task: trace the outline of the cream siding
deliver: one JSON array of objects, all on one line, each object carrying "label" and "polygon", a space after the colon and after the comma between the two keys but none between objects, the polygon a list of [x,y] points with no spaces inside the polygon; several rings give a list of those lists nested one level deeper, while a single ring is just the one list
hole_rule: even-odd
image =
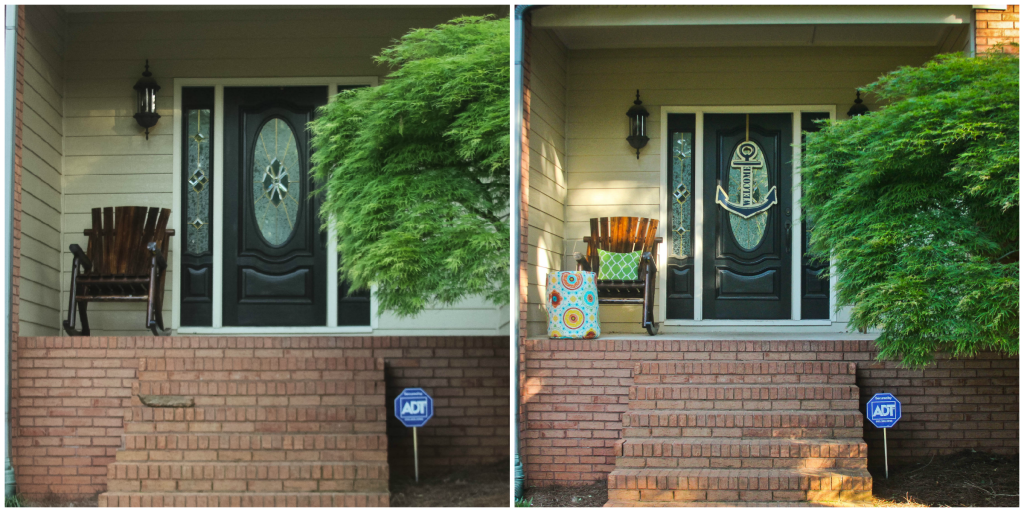
[{"label": "cream siding", "polygon": [[567,182],[565,174],[566,146],[565,132],[566,124],[566,109],[567,49],[550,30],[534,29],[530,45],[530,104],[528,221],[529,225],[528,250],[528,291],[527,331],[530,336],[546,332],[546,314],[544,309],[545,279],[549,271],[575,268],[571,248],[566,249],[564,242],[564,223]]},{"label": "cream siding", "polygon": [[29,6],[25,8],[24,85],[22,175],[21,260],[20,298],[18,334],[25,336],[51,336],[60,333],[61,290],[60,277],[61,192],[64,169],[63,124],[65,39],[66,25],[64,12],[56,6]]},{"label": "cream siding", "polygon": [[[414,27],[431,27],[462,15],[491,13],[506,17],[507,7],[455,7],[432,8],[402,7],[189,9],[116,12],[72,12],[68,14],[66,130],[65,234],[62,241],[65,291],[70,280],[71,255],[67,252],[68,243],[85,243],[82,231],[90,226],[91,207],[131,205],[169,207],[178,215],[180,206],[172,204],[172,152],[174,77],[186,78],[385,76],[389,69],[376,65],[370,58]],[[452,307],[432,309],[412,319],[401,319],[386,314],[380,318],[377,334],[491,334],[508,331],[509,311],[479,300],[469,300]],[[144,335],[144,307],[140,304],[98,303],[88,309],[94,335]],[[156,102],[161,119],[146,140],[134,119],[134,85],[148,57],[155,80],[162,86]],[[164,317],[170,323],[175,274],[168,273]],[[177,225],[177,236],[182,236],[184,229]],[[66,313],[66,291],[61,301]]]},{"label": "cream siding", "polygon": [[[924,47],[844,47],[814,48],[763,47],[757,48],[667,48],[649,49],[569,50],[568,66],[565,167],[568,185],[564,222],[566,247],[582,247],[582,237],[588,234],[590,217],[624,215],[660,218],[661,181],[660,166],[664,151],[660,133],[661,106],[819,105],[835,105],[840,118],[845,118],[856,88],[873,82],[879,75],[905,65],[920,65],[929,59],[937,49]],[[639,161],[625,139],[628,129],[626,113],[638,88],[650,114],[648,126],[649,144],[641,150]],[[640,306],[601,306],[602,332],[640,332]],[[685,332],[687,328],[664,326],[662,332]],[[664,236],[666,219],[662,219],[659,234]],[[868,96],[865,104],[874,109],[874,99]]]}]

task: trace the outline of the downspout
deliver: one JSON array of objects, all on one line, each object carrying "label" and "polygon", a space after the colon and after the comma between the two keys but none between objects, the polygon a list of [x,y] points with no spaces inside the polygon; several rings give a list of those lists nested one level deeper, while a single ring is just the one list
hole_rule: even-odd
[{"label": "downspout", "polygon": [[7,380],[5,388],[6,393],[4,422],[5,432],[5,498],[12,498],[15,493],[15,476],[11,456],[10,409],[11,395],[11,337],[13,328],[11,321],[13,254],[13,208],[14,172],[15,102],[17,42],[16,34],[18,5],[7,5],[5,11],[5,108],[5,146],[6,156],[4,176],[4,202],[2,206],[5,220],[3,238],[6,245],[4,256],[4,303],[3,307],[4,325],[4,375]]},{"label": "downspout", "polygon": [[523,120],[523,72],[524,42],[523,17],[533,7],[528,5],[517,5],[515,9],[514,26],[514,41],[512,117],[513,140],[515,149],[512,160],[512,201],[513,210],[511,227],[512,241],[512,278],[511,282],[512,326],[513,359],[512,374],[515,384],[513,388],[513,419],[512,423],[514,462],[514,497],[518,500],[524,495],[526,478],[519,451],[520,386],[519,375],[520,303],[520,235],[521,205],[522,193],[521,186],[522,172],[521,165],[523,146],[522,132]]}]

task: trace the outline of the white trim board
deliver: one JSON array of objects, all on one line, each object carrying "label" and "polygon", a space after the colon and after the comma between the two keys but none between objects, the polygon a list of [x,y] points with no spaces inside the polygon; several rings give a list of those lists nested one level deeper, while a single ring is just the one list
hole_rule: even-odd
[{"label": "white trim board", "polygon": [[[172,213],[182,206],[181,188],[182,158],[181,152],[182,132],[181,121],[182,87],[214,87],[213,149],[214,153],[213,174],[215,185],[213,212],[213,254],[212,327],[181,327],[180,314],[180,283],[181,269],[180,257],[175,257],[172,263],[173,273],[179,281],[172,286],[171,327],[181,334],[323,334],[368,333],[377,328],[378,309],[376,287],[371,289],[371,325],[367,327],[338,327],[337,322],[337,266],[336,233],[332,225],[328,230],[327,278],[327,325],[320,327],[270,328],[223,327],[223,222],[223,188],[218,184],[223,183],[224,170],[223,163],[223,130],[224,122],[223,109],[224,87],[324,86],[328,87],[328,101],[336,95],[339,86],[378,86],[378,76],[355,76],[351,77],[263,77],[241,78],[174,78],[173,136],[172,177]],[[180,214],[172,214],[171,226],[177,231],[171,242],[175,256],[181,254],[185,233],[179,223]]]},{"label": "white trim board", "polygon": [[[836,120],[836,105],[786,105],[732,106],[692,106],[660,106],[660,132],[661,148],[659,194],[661,235],[666,242],[660,245],[658,257],[660,269],[658,280],[659,291],[658,298],[660,306],[656,319],[667,326],[682,325],[690,326],[701,325],[791,325],[796,326],[829,325],[837,320],[836,315],[835,277],[830,281],[830,320],[801,320],[801,309],[798,297],[801,264],[800,249],[800,230],[792,229],[791,247],[798,248],[791,251],[791,318],[787,320],[748,321],[744,320],[704,320],[702,307],[703,297],[703,237],[698,235],[703,233],[703,200],[704,181],[703,165],[704,113],[787,113],[793,115],[793,178],[792,224],[796,225],[801,213],[799,202],[801,196],[799,170],[801,119],[801,112],[828,112],[832,120]],[[693,152],[694,166],[694,215],[693,219],[694,247],[694,320],[666,320],[667,290],[667,266],[670,219],[667,188],[669,143],[667,118],[669,114],[695,114],[695,123]]]}]

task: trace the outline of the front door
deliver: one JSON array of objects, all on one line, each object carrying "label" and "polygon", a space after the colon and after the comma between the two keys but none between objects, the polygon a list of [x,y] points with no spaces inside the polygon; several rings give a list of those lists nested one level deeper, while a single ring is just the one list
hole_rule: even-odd
[{"label": "front door", "polygon": [[326,326],[326,232],[321,230],[318,214],[320,201],[311,191],[309,134],[305,125],[314,118],[316,108],[327,103],[327,87],[224,87],[224,248],[223,325],[229,326]]},{"label": "front door", "polygon": [[791,246],[792,114],[706,114],[704,118],[703,209],[703,319],[791,319]]}]

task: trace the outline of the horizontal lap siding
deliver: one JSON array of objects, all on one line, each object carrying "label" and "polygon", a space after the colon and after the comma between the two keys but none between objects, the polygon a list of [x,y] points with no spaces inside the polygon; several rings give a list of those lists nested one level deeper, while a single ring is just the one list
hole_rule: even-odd
[{"label": "horizontal lap siding", "polygon": [[26,6],[25,11],[23,120],[21,250],[20,312],[18,330],[21,335],[54,335],[59,332],[60,296],[61,195],[64,166],[63,126],[65,37],[66,28],[63,11],[54,6]]},{"label": "horizontal lap siding", "polygon": [[532,334],[546,333],[546,315],[544,307],[545,281],[548,272],[575,268],[574,264],[570,265],[571,249],[564,246],[564,207],[567,191],[565,172],[566,160],[566,141],[565,137],[567,48],[549,30],[533,29],[530,45],[529,99],[530,103],[528,221],[529,226],[528,247],[528,288],[527,333]]},{"label": "horizontal lap siding", "polygon": [[[841,119],[852,102],[854,90],[903,65],[921,65],[936,51],[931,48],[839,47],[825,48],[660,48],[617,50],[570,50],[568,59],[566,152],[568,191],[565,202],[564,235],[566,252],[583,247],[582,238],[590,233],[589,218],[603,216],[634,216],[660,218],[662,141],[660,137],[662,106],[801,105],[835,105]],[[640,158],[627,142],[628,120],[625,114],[634,99],[637,88],[648,111],[648,145],[640,151]],[[605,306],[600,307],[604,332],[641,332],[639,306]],[[663,219],[658,234],[665,236],[667,219]],[[868,105],[874,109],[873,98],[867,97]]]},{"label": "horizontal lap siding", "polygon": [[[374,64],[372,57],[414,27],[432,27],[461,15],[494,13],[507,16],[507,7],[480,8],[466,7],[425,8],[405,6],[392,8],[300,8],[190,9],[143,12],[71,13],[68,17],[66,136],[65,230],[61,241],[64,273],[61,280],[67,290],[72,257],[66,247],[72,243],[86,243],[82,231],[91,225],[90,210],[95,207],[133,205],[172,208],[172,224],[177,225],[180,205],[172,205],[173,141],[173,82],[175,77],[206,77],[385,76],[389,69]],[[454,335],[508,333],[508,311],[475,298],[450,308],[433,308],[410,320],[387,314],[380,318],[378,334],[393,335],[429,332]],[[95,336],[144,334],[144,303],[90,305],[90,322]],[[157,111],[162,117],[146,139],[134,119],[134,86],[147,58],[158,84]],[[167,273],[164,314],[169,321],[177,275]],[[185,228],[177,226],[177,237],[184,236]],[[61,303],[66,315],[66,291]],[[466,327],[452,330],[452,324]]]},{"label": "horizontal lap siding", "polygon": [[13,459],[20,493],[37,497],[50,492],[66,496],[95,494],[106,490],[108,464],[114,462],[114,453],[123,445],[124,421],[132,405],[138,406],[137,371],[140,358],[243,357],[371,357],[384,359],[388,414],[389,462],[393,474],[412,475],[412,433],[394,420],[390,405],[403,387],[421,387],[434,398],[435,415],[418,433],[420,465],[425,470],[494,463],[509,457],[509,352],[507,336],[445,337],[415,337],[256,338],[248,337],[121,337],[117,338],[23,337],[18,339],[19,373],[13,384],[17,421],[12,430]]}]

